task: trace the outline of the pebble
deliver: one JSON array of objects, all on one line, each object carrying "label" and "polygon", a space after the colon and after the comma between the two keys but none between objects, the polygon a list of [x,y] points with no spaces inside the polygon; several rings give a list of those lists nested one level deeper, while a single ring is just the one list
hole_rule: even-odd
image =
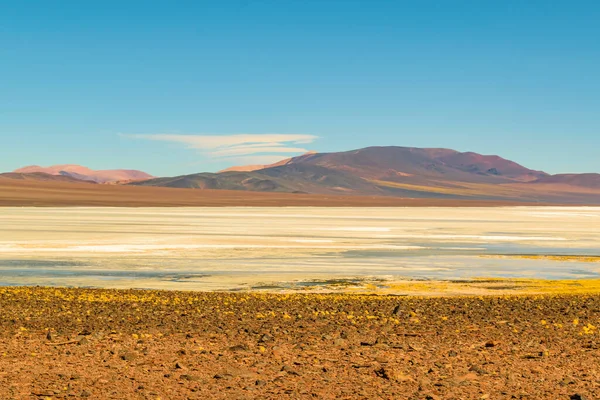
[{"label": "pebble", "polygon": [[259,343],[263,343],[272,342],[274,339],[271,335],[267,334],[263,334],[259,340]]},{"label": "pebble", "polygon": [[134,353],[130,351],[129,351],[122,353],[120,356],[121,359],[125,361],[132,361],[136,359],[137,357],[138,356]]}]

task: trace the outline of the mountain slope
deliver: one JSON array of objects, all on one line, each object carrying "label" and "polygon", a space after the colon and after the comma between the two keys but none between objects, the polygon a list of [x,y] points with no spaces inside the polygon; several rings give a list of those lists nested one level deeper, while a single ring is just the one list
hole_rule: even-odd
[{"label": "mountain slope", "polygon": [[130,183],[136,186],[159,186],[179,188],[214,189],[261,191],[270,192],[294,192],[298,193],[339,194],[374,194],[381,195],[386,194],[384,190],[379,189],[377,185],[360,178],[344,172],[330,170],[319,166],[305,165],[286,165],[255,171],[245,172],[203,173],[167,178],[158,178]]},{"label": "mountain slope", "polygon": [[547,176],[546,172],[532,170],[514,162],[495,155],[483,155],[471,152],[457,152],[437,157],[436,159],[445,163],[453,168],[474,173],[483,173],[487,175],[496,175],[519,181],[532,181]]},{"label": "mountain slope", "polygon": [[140,180],[152,178],[152,176],[144,172],[136,170],[127,170],[123,169],[109,170],[95,170],[79,165],[66,164],[64,165],[56,165],[48,167],[34,166],[28,166],[12,171],[15,173],[45,173],[51,175],[61,175],[71,177],[75,179],[93,181],[97,183],[110,183],[122,181],[127,181]]},{"label": "mountain slope", "polygon": [[448,149],[397,147],[370,147],[346,152],[330,153],[321,153],[297,157],[292,159],[289,164],[299,163],[323,166],[330,169],[347,171],[367,179],[382,179],[396,181],[420,181],[441,179],[446,180],[470,182],[483,182],[496,183],[512,181],[525,181],[534,180],[547,175],[543,172],[531,170],[518,164],[497,156],[487,156],[469,152],[463,153]]},{"label": "mountain slope", "polygon": [[534,182],[540,184],[553,184],[568,185],[587,188],[596,188],[600,189],[600,174],[594,173],[583,173],[581,174],[559,174],[547,176],[539,179]]},{"label": "mountain slope", "polygon": [[[218,173],[229,172],[248,172],[260,170],[280,166],[285,165],[289,163],[293,160],[293,157],[289,158],[286,158],[274,163],[265,165],[248,165],[234,166],[218,171]],[[302,156],[313,154],[317,153],[313,151],[309,151]]]},{"label": "mountain slope", "polygon": [[[208,189],[225,189],[270,192],[295,192],[321,194],[343,194],[389,196],[412,198],[473,199],[571,203],[600,203],[600,188],[595,186],[594,178],[569,177],[555,178],[541,171],[532,170],[514,162],[498,156],[490,156],[469,152],[463,153],[448,149],[393,147],[371,147],[346,152],[307,154],[284,161],[280,165],[252,171],[235,171],[186,175],[172,178],[161,178],[133,183],[134,185]],[[552,179],[561,180],[561,184],[553,183]]]}]

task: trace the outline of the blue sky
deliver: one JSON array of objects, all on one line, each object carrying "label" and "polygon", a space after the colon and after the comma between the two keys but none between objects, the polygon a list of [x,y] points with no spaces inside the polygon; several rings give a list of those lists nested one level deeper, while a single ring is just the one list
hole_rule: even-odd
[{"label": "blue sky", "polygon": [[600,3],[596,1],[405,1],[353,0],[139,1],[25,1],[0,2],[0,170],[5,171],[31,164],[79,163],[96,169],[138,168],[160,176],[216,170],[233,164],[266,161],[298,154],[304,150],[339,151],[374,145],[442,147],[500,155],[534,168],[554,172],[600,172]]}]

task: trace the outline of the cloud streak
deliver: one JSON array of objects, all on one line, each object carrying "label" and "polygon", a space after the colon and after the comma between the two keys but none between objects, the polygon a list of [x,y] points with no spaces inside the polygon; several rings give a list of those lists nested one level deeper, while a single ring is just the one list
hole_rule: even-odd
[{"label": "cloud streak", "polygon": [[179,143],[191,149],[199,150],[203,155],[213,158],[237,159],[259,154],[270,159],[283,158],[287,157],[292,153],[302,154],[309,151],[300,145],[311,143],[316,140],[317,136],[305,134],[244,134],[222,135],[190,135],[168,134],[136,134],[132,135],[123,135],[131,138],[166,142]]}]

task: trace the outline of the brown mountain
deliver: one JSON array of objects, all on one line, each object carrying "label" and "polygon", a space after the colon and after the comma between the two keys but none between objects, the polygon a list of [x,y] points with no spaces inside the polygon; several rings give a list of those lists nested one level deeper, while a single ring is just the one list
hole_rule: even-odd
[{"label": "brown mountain", "polygon": [[35,166],[29,166],[18,169],[12,172],[25,174],[36,173],[43,173],[58,176],[58,175],[71,177],[75,179],[86,181],[93,181],[97,183],[104,183],[125,182],[141,180],[153,178],[152,176],[144,172],[136,170],[127,170],[123,169],[111,170],[95,170],[79,165],[66,164],[64,165],[56,165],[48,167]]},{"label": "brown mountain", "polygon": [[321,153],[301,156],[292,159],[289,164],[299,163],[317,165],[336,170],[346,171],[367,179],[381,179],[395,181],[413,181],[436,180],[496,183],[514,181],[531,181],[549,175],[540,171],[531,170],[516,163],[497,156],[490,156],[469,152],[463,153],[448,149],[399,147],[370,147],[346,152],[330,153]]},{"label": "brown mountain", "polygon": [[308,154],[287,160],[279,165],[251,171],[227,171],[219,173],[203,173],[167,178],[159,178],[133,183],[134,185],[208,189],[224,189],[271,192],[294,192],[299,193],[370,195],[412,198],[440,198],[502,200],[536,202],[582,203],[600,203],[600,191],[597,187],[574,186],[575,178],[571,178],[569,182],[558,184],[552,182],[542,183],[552,177],[545,172],[529,169],[512,161],[496,156],[468,152],[464,153],[448,149],[427,149],[400,147],[370,147],[346,152]]},{"label": "brown mountain", "polygon": [[268,192],[306,193],[321,194],[346,194],[385,195],[389,191],[378,188],[378,185],[343,171],[337,171],[313,165],[291,164],[254,171],[244,172],[233,171],[221,173],[202,173],[166,178],[158,178],[132,183],[130,185],[143,186],[156,186],[180,188],[242,190]]},{"label": "brown mountain", "polygon": [[580,174],[559,174],[543,177],[535,181],[534,183],[543,184],[568,185],[586,188],[596,188],[600,189],[600,174],[596,173],[584,173]]},{"label": "brown mountain", "polygon": [[[284,165],[290,163],[294,158],[293,157],[289,158],[283,159],[275,163],[264,165],[250,165],[234,166],[218,171],[218,173],[227,172],[248,172],[265,169]],[[313,150],[304,154],[305,155],[317,154]]]},{"label": "brown mountain", "polygon": [[66,187],[75,183],[111,183],[150,187],[183,188],[202,189],[214,193],[219,190],[286,193],[300,193],[327,196],[341,196],[345,195],[389,197],[408,199],[441,199],[541,203],[600,204],[600,174],[572,174],[550,175],[542,171],[532,170],[514,162],[498,156],[456,151],[448,149],[395,147],[370,147],[351,151],[334,153],[311,153],[289,159],[252,171],[231,170],[218,173],[200,173],[173,177],[153,178],[141,171],[129,170],[94,171],[88,168],[74,165],[60,165],[46,168],[34,166],[21,169],[16,172],[0,175],[4,182],[21,181],[25,186],[55,181]]}]

